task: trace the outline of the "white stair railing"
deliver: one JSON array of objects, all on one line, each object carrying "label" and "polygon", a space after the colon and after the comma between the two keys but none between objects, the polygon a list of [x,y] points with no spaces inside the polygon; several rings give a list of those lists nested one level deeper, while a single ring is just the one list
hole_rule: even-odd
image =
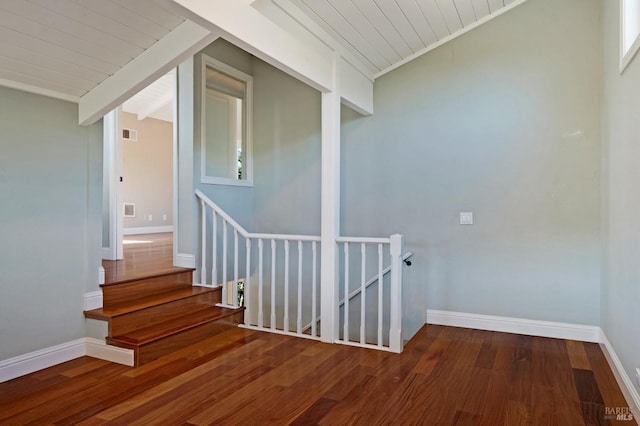
[{"label": "white stair railing", "polygon": [[[222,306],[235,308],[240,307],[238,292],[240,283],[244,299],[244,327],[320,340],[320,328],[316,326],[304,331],[302,325],[316,317],[319,310],[320,293],[319,282],[319,236],[253,233],[247,231],[204,194],[196,189],[200,205],[200,286],[222,287]],[[292,261],[292,252],[296,253]],[[230,242],[229,234],[233,235]],[[252,260],[257,258],[257,264]]]},{"label": "white stair railing", "polygon": [[[365,290],[371,286],[379,281],[379,277],[378,272],[365,282],[364,288]],[[363,286],[359,286],[354,290],[350,292],[348,299],[350,301],[355,298],[362,293]],[[403,262],[410,266],[412,262],[408,260],[415,254],[412,252],[406,252],[402,257]],[[382,275],[385,276],[391,272],[391,266],[389,265],[382,271]],[[341,308],[345,305],[345,300],[343,297],[339,302],[339,307]],[[307,323],[303,329],[305,331],[312,327],[312,323]],[[316,322],[320,322],[321,318],[320,316],[316,317]],[[365,264],[366,266],[366,259]]]},{"label": "white stair railing", "polygon": [[[402,321],[402,264],[411,254],[403,255],[404,237],[397,234],[387,238],[370,238],[340,237],[336,240],[341,247],[341,268],[342,274],[340,286],[342,299],[338,304],[342,308],[340,318],[340,332],[339,343],[398,352],[402,352],[403,345],[401,329]],[[360,296],[359,302],[352,302],[356,295]],[[353,257],[360,262],[352,262]],[[389,279],[384,279],[390,271]],[[355,264],[357,268],[351,268]],[[370,279],[366,278],[375,275]]]},{"label": "white stair railing", "polygon": [[[320,236],[253,233],[247,231],[200,191],[196,190],[200,205],[200,285],[212,287],[222,286],[222,305],[236,308],[243,305],[245,310],[243,327],[320,340],[319,314],[320,310],[319,250]],[[334,342],[402,353],[402,264],[410,254],[404,255],[404,236],[397,234],[387,238],[368,238],[340,237],[335,240],[340,249],[340,295],[336,307],[340,314],[340,334]],[[239,297],[239,287],[242,291],[243,301]],[[358,294],[361,300],[351,302]]]}]

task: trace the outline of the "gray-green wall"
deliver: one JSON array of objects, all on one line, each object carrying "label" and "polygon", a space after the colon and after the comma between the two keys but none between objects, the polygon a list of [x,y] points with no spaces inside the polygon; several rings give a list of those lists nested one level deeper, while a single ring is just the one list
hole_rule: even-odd
[{"label": "gray-green wall", "polygon": [[83,297],[85,292],[97,290],[101,251],[102,122],[90,127],[79,127],[77,105],[61,101],[0,87],[0,204],[0,234],[3,238],[0,253],[0,360],[84,337]]},{"label": "gray-green wall", "polygon": [[195,186],[210,197],[244,227],[253,232],[304,234],[320,234],[320,93],[220,38],[201,52],[253,76],[254,92],[253,121],[253,165],[254,187],[204,184],[200,182],[200,78],[200,61],[197,55],[195,63],[195,111],[194,172]]},{"label": "gray-green wall", "polygon": [[321,173],[320,169],[321,143],[321,102],[320,93],[260,60],[253,58],[254,88],[254,173],[256,177],[254,189],[254,225],[257,232],[320,235],[320,205]]},{"label": "gray-green wall", "polygon": [[[231,217],[246,229],[251,230],[253,226],[253,187],[205,184],[201,182],[201,121],[200,117],[201,111],[201,57],[198,53],[195,57],[194,78],[195,87],[194,98],[194,188],[200,190],[231,215]],[[252,75],[252,56],[222,39],[218,39],[200,52],[229,65],[247,74]]]},{"label": "gray-green wall", "polygon": [[[599,325],[600,271],[600,158],[599,96],[601,84],[600,27],[600,2],[596,0],[530,0],[506,14],[376,80],[374,116],[364,118],[344,109],[342,132],[342,222],[344,235],[388,235],[398,232],[406,235],[406,249],[414,252],[413,266],[406,269],[404,310],[408,337],[424,323],[425,308],[591,325]],[[473,211],[475,225],[459,226],[459,212]]]},{"label": "gray-green wall", "polygon": [[640,270],[637,265],[640,254],[640,226],[636,221],[640,205],[640,194],[638,190],[640,179],[640,123],[638,119],[640,111],[640,57],[636,57],[621,76],[619,69],[619,10],[617,1],[604,1],[604,62],[603,119],[603,169],[607,178],[603,183],[603,225],[605,238],[603,248],[604,264],[601,301],[602,311],[601,327],[612,344],[626,371],[639,392],[634,370],[640,366],[640,344],[638,327],[640,323]]}]

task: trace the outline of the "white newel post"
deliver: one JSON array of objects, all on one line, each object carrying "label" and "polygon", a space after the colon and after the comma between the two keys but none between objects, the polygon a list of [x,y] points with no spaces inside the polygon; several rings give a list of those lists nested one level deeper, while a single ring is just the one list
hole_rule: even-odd
[{"label": "white newel post", "polygon": [[340,102],[338,71],[339,56],[334,54],[333,69],[333,91],[328,93],[322,93],[322,141],[321,170],[322,174],[321,183],[321,313],[321,341],[333,343],[339,336],[338,279],[338,249],[336,240],[340,232]]},{"label": "white newel post", "polygon": [[398,353],[402,352],[403,345],[401,329],[402,325],[402,312],[401,308],[402,300],[402,270],[404,247],[404,236],[399,234],[393,234],[390,239],[391,272],[390,291],[390,328],[389,345],[391,350]]}]

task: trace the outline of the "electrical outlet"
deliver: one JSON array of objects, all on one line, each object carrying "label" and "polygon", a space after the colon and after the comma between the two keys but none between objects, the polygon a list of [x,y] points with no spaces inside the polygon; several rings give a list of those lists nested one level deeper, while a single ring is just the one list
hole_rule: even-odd
[{"label": "electrical outlet", "polygon": [[472,225],[473,223],[473,213],[471,212],[460,212],[460,224],[463,225]]},{"label": "electrical outlet", "polygon": [[164,221],[168,220],[167,219],[167,214],[163,214],[162,219]]},{"label": "electrical outlet", "polygon": [[640,385],[640,368],[636,368],[636,377],[639,387]]},{"label": "electrical outlet", "polygon": [[153,218],[152,214],[149,214],[148,216],[148,220],[151,221],[153,220]]}]

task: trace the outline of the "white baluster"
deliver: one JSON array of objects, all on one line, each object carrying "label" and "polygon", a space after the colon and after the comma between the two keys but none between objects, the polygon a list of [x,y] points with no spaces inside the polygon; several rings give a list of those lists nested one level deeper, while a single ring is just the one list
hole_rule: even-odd
[{"label": "white baluster", "polygon": [[271,289],[271,322],[270,326],[272,330],[276,330],[276,281],[275,283],[276,275],[276,242],[273,238],[271,241]]},{"label": "white baluster", "polygon": [[217,229],[218,227],[217,222],[218,222],[217,218],[218,216],[215,210],[212,210],[213,214],[212,215],[212,224],[213,228],[212,243],[212,273],[211,282],[212,286],[218,286],[217,269]]},{"label": "white baluster", "polygon": [[302,269],[303,249],[303,245],[302,241],[298,241],[298,286],[297,297],[298,295],[297,304],[297,334],[302,334]]},{"label": "white baluster", "polygon": [[238,282],[238,232],[234,227],[234,273],[232,293],[233,301],[232,306],[237,307],[238,305],[238,296],[237,292]]},{"label": "white baluster", "polygon": [[201,215],[202,219],[201,224],[202,224],[201,235],[201,262],[200,279],[202,285],[206,285],[207,276],[206,267],[206,260],[207,262],[206,253],[206,244],[207,240],[206,225],[206,207],[203,199],[200,200],[201,208]]},{"label": "white baluster", "polygon": [[317,336],[317,278],[317,242],[313,240],[312,245],[312,259],[313,257],[312,266],[312,306],[311,335],[315,337]]},{"label": "white baluster", "polygon": [[366,249],[366,244],[361,242],[361,288],[360,292],[361,298],[361,312],[360,335],[360,343],[365,345],[366,339],[365,329],[366,311]]},{"label": "white baluster", "polygon": [[383,269],[383,245],[378,243],[378,338],[377,345],[382,348],[383,342],[382,338],[383,334]]},{"label": "white baluster", "polygon": [[264,284],[263,277],[263,240],[259,238],[258,243],[258,259],[259,257],[258,276],[258,327],[262,328],[264,324],[263,298],[263,288]]},{"label": "white baluster", "polygon": [[284,242],[285,262],[284,266],[285,270],[284,272],[285,276],[284,293],[284,302],[283,329],[285,333],[289,331],[289,244],[289,240],[285,240]]},{"label": "white baluster", "polygon": [[343,335],[343,339],[345,342],[349,342],[349,243],[345,241],[344,246],[344,314]]},{"label": "white baluster", "polygon": [[222,304],[227,306],[228,302],[228,297],[227,274],[227,251],[228,247],[227,236],[227,228],[228,222],[225,220],[223,220],[223,253],[222,276],[223,287],[222,294]]},{"label": "white baluster", "polygon": [[251,291],[250,285],[251,265],[251,241],[248,237],[246,240],[246,256],[245,277],[243,291],[245,311],[245,324],[252,325],[252,318],[251,311],[252,311],[250,290]]}]

